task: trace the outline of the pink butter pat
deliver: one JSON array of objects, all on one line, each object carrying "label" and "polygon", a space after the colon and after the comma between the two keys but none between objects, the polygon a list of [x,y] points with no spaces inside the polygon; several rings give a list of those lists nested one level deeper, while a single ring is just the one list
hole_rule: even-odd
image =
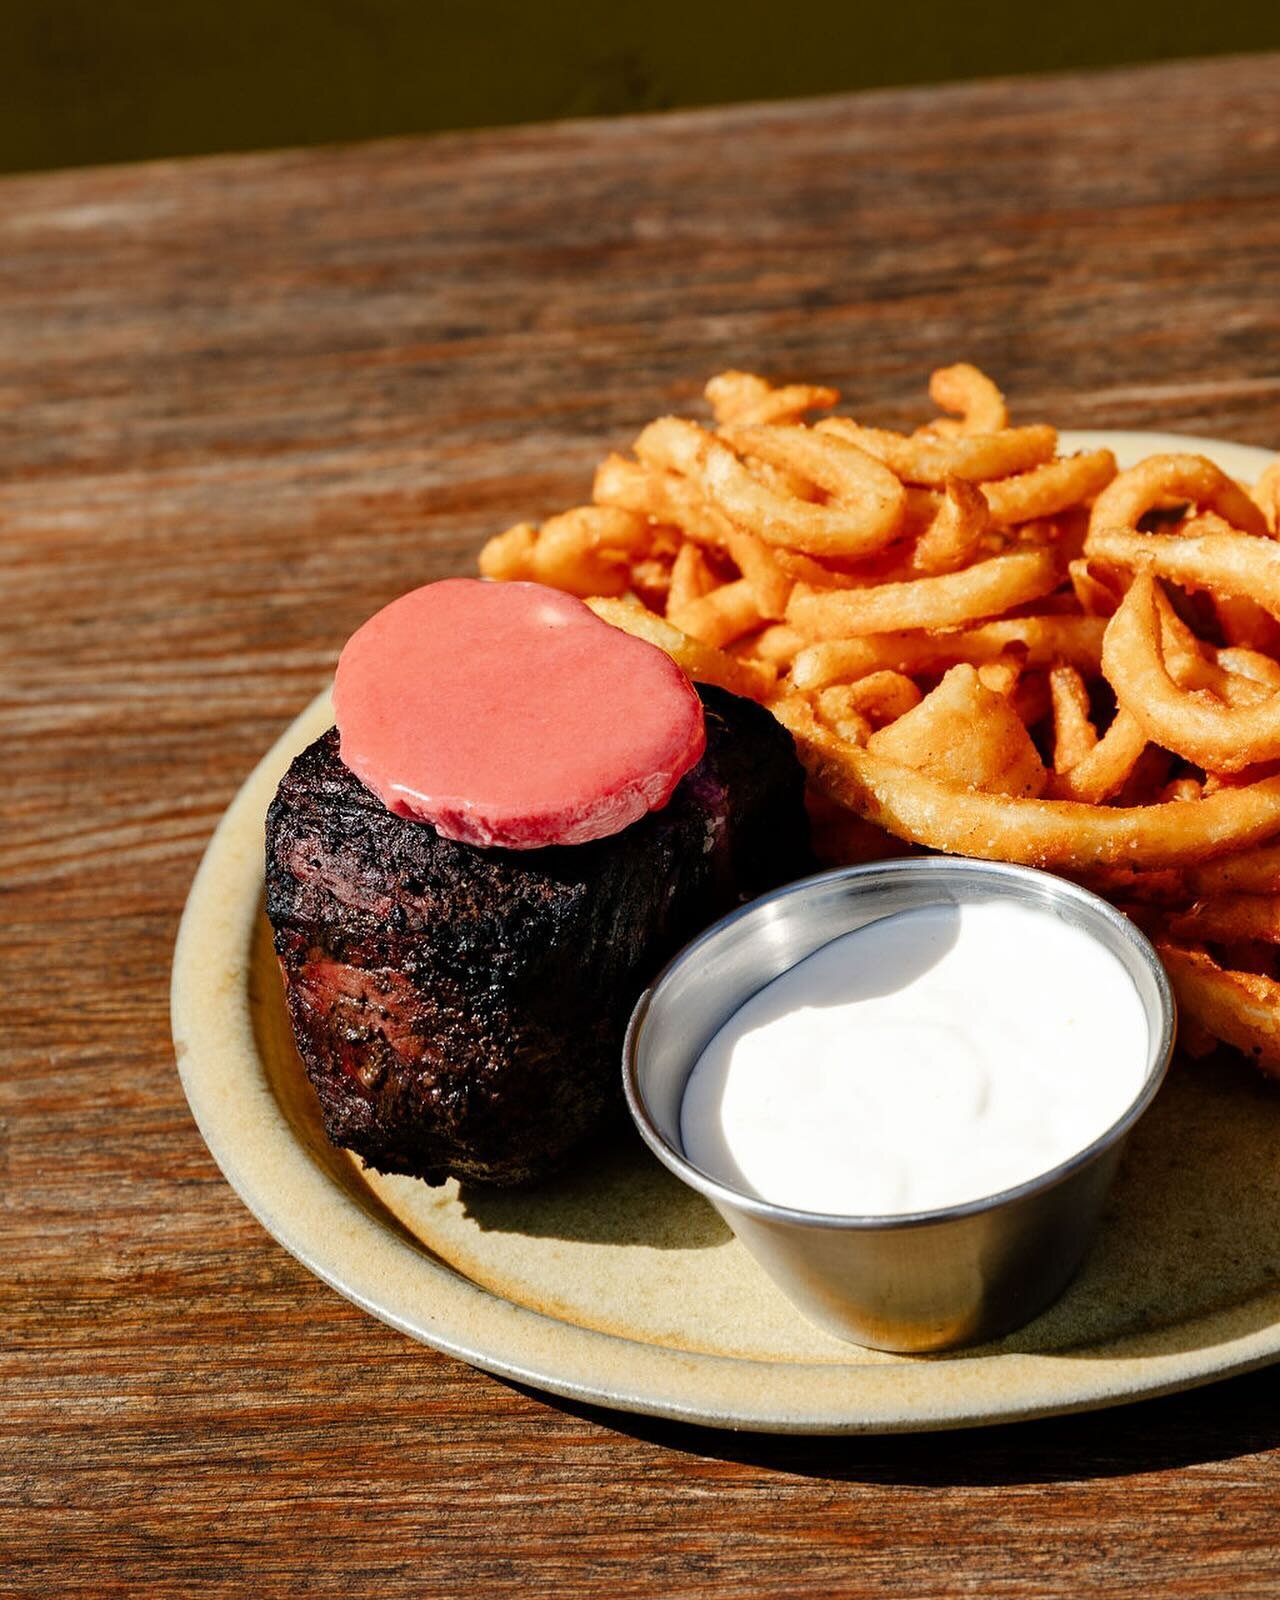
[{"label": "pink butter pat", "polygon": [[582,843],[614,834],[665,803],[706,747],[702,704],[682,671],[660,650],[601,621],[581,600],[538,584],[453,579],[412,590],[373,615],[348,641],[337,666],[334,699],[342,762],[395,814],[432,825],[447,838],[474,845],[522,849]]}]

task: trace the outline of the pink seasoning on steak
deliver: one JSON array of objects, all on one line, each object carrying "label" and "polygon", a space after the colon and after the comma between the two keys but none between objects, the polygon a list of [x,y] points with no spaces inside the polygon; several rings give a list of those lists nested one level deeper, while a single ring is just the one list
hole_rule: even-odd
[{"label": "pink seasoning on steak", "polygon": [[455,579],[420,587],[391,603],[358,629],[340,655],[333,696],[343,762],[396,815],[431,824],[446,838],[477,846],[519,849],[581,844],[615,834],[667,803],[681,778],[697,763],[706,745],[702,706],[684,674],[662,651],[599,620],[582,601],[540,585]]}]

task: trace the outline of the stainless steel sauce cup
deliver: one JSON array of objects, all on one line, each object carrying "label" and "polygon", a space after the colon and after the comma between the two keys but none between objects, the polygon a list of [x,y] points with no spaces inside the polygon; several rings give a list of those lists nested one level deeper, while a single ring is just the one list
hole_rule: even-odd
[{"label": "stainless steel sauce cup", "polygon": [[[789,885],[724,918],[679,953],[635,1006],[624,1049],[624,1087],[633,1118],[648,1147],[673,1173],[712,1203],[758,1263],[810,1320],[838,1337],[887,1350],[910,1352],[939,1350],[999,1336],[1031,1319],[1061,1293],[1077,1269],[1094,1236],[1126,1135],[1154,1097],[1167,1069],[1175,1035],[1175,1006],[1168,979],[1150,943],[1128,919],[1094,894],[1043,872],[1017,866],[932,856],[841,869]],[[1147,1016],[1149,1042],[1141,1090],[1122,1116],[1085,1150],[1028,1183],[976,1201],[931,1211],[889,1216],[832,1216],[783,1207],[736,1189],[691,1164],[681,1147],[680,1116],[685,1084],[703,1048],[732,1013],[764,986],[830,940],[885,916],[927,905],[963,903],[1001,897],[1058,915],[1106,945],[1130,974]]]}]

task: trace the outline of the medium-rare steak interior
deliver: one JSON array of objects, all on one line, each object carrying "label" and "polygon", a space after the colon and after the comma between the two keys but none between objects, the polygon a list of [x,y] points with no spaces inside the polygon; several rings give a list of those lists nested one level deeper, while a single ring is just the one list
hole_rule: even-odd
[{"label": "medium-rare steak interior", "polygon": [[483,848],[446,839],[430,825],[395,815],[343,765],[333,729],[296,758],[280,785],[267,817],[267,905],[297,1044],[331,1138],[377,1169],[440,1182],[449,1177],[511,1185],[539,1178],[604,1126],[620,1103],[620,1050],[629,1012],[656,970],[691,936],[731,907],[810,869],[802,774],[790,737],[760,705],[701,685],[707,748],[664,807],[603,840],[534,850]]}]

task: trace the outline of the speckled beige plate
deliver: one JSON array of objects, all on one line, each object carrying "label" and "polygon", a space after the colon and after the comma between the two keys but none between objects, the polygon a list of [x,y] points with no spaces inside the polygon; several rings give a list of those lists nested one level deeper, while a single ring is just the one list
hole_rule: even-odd
[{"label": "speckled beige plate", "polygon": [[[1028,1327],[998,1344],[950,1357],[900,1358],[842,1344],[805,1324],[741,1250],[711,1208],[666,1173],[635,1139],[537,1192],[475,1195],[372,1174],[328,1145],[291,1039],[262,906],[263,813],[288,760],[331,722],[327,696],[318,698],[264,758],[223,818],[192,887],[175,954],[172,1019],[181,1078],[200,1129],[223,1172],[267,1230],[324,1281],[404,1333],[483,1368],[568,1397],[717,1426],[812,1433],[935,1429],[1085,1409],[1183,1388],[1266,1363],[1280,1355],[1280,1092],[1241,1069],[1175,1067],[1165,1089],[1131,1141],[1100,1241],[1067,1296]],[[1261,451],[1158,435],[1068,435],[1067,448],[1109,443],[1125,462],[1156,449],[1201,448],[1238,476],[1253,479],[1270,458]]]}]

